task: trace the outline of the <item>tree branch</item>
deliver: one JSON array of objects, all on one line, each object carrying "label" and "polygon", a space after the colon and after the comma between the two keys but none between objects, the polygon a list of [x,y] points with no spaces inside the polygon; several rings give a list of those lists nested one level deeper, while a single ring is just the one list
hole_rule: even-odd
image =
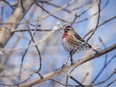
[{"label": "tree branch", "polygon": [[73,63],[75,64],[67,66],[66,66],[62,69],[64,70],[60,69],[58,70],[47,74],[43,76],[43,78],[42,79],[38,78],[35,79],[29,82],[21,84],[20,87],[29,87],[42,82],[57,76],[64,72],[65,70],[65,72],[69,70],[69,69],[80,65],[91,60],[101,56],[112,51],[116,49],[116,44],[114,44],[109,47],[100,51],[99,53],[91,54],[93,55],[86,56],[79,60]]},{"label": "tree branch", "polygon": [[8,42],[12,35],[11,30],[16,29],[18,25],[19,24],[14,24],[15,23],[19,23],[22,19],[33,4],[35,2],[32,0],[23,0],[22,3],[23,1],[23,6],[25,11],[23,12],[21,7],[18,5],[14,10],[6,22],[7,23],[13,23],[13,24],[7,25],[3,25],[3,26],[0,30],[0,48],[3,48],[7,43]]}]

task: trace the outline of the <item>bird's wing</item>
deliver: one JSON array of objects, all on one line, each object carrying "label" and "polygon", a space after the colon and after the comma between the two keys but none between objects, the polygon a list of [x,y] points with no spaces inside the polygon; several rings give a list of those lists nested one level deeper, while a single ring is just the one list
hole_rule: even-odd
[{"label": "bird's wing", "polygon": [[90,46],[89,44],[84,41],[86,40],[83,40],[77,33],[73,34],[75,35],[75,41],[79,43],[79,41],[82,45],[83,42],[84,44],[85,45],[89,48],[91,48],[91,44]]},{"label": "bird's wing", "polygon": [[74,39],[79,40],[81,41],[79,42],[85,42],[85,40],[84,40],[76,33],[73,35],[77,38]]}]

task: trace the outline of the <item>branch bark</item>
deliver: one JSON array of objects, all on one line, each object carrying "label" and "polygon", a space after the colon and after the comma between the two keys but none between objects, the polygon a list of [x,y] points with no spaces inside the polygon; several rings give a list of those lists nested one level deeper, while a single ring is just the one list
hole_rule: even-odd
[{"label": "branch bark", "polygon": [[19,22],[20,24],[20,22],[30,8],[34,3],[34,0],[22,0],[22,2],[23,10],[22,8],[19,4],[21,4],[20,2],[17,7],[15,8],[10,16],[6,22],[7,23],[12,23],[10,25],[6,25],[4,24],[0,30],[0,48],[4,48],[4,47],[7,43],[13,34],[12,35],[11,31],[17,28],[18,24]]},{"label": "branch bark", "polygon": [[65,72],[74,67],[78,66],[91,60],[101,56],[112,51],[116,49],[116,44],[114,44],[109,47],[100,51],[98,54],[94,54],[87,56],[86,56],[79,60],[73,63],[75,64],[71,65],[70,65],[63,68],[63,70],[61,69],[58,70],[47,74],[43,76],[43,78],[42,79],[38,78],[35,79],[31,81],[26,83],[23,83],[19,86],[22,87],[29,87],[42,82],[50,79],[59,75],[64,72]]}]

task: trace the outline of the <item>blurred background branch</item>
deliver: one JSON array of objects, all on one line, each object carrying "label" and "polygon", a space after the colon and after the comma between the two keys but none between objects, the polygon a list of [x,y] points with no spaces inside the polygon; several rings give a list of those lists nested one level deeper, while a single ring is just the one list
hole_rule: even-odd
[{"label": "blurred background branch", "polygon": [[[114,87],[116,84],[115,73],[116,65],[115,60],[116,62],[116,42],[115,38],[116,32],[116,18],[115,7],[116,1],[114,0],[57,0],[0,0],[0,87],[9,86],[7,87],[16,86],[23,86],[46,87],[46,86],[53,87],[64,87],[81,86],[94,87],[101,86],[99,87],[109,86]],[[59,69],[66,60],[68,53],[63,50],[62,43],[62,32],[64,32],[64,26],[68,26],[66,25],[71,25],[78,34],[83,37],[84,40],[89,42],[95,49],[99,50],[99,54],[89,51],[85,51],[74,55],[72,59],[76,62],[72,65],[69,65],[69,62],[63,69]]]}]

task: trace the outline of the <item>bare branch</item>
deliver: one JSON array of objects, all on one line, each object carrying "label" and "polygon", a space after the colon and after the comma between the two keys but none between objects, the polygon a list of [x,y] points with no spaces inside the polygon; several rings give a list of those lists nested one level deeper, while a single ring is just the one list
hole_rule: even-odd
[{"label": "bare branch", "polygon": [[64,84],[60,82],[53,79],[48,79],[55,82],[61,85],[66,86],[77,86],[75,85]]},{"label": "bare branch", "polygon": [[62,69],[49,73],[43,76],[43,78],[41,79],[38,78],[26,83],[20,85],[20,87],[28,87],[42,82],[46,80],[50,79],[59,75],[65,71],[65,72],[69,70],[69,69],[74,67],[77,66],[78,66],[93,59],[94,59],[103,55],[116,49],[116,44],[114,44],[109,47],[105,49],[100,51],[99,54],[95,54],[87,56],[88,57],[83,57],[83,58],[73,63],[75,64],[71,65],[70,65],[63,68],[63,72]]},{"label": "bare branch", "polygon": [[0,0],[7,4],[12,8],[10,9],[14,9],[12,5],[7,1],[5,0]]},{"label": "bare branch", "polygon": [[116,79],[114,79],[114,80],[105,86],[105,87],[109,87],[111,85],[115,82],[116,82]]},{"label": "bare branch", "polygon": [[109,76],[104,80],[95,84],[93,84],[94,86],[99,85],[107,81],[112,77],[114,76],[114,71],[113,74],[112,72],[110,76]]},{"label": "bare branch", "polygon": [[88,42],[89,41],[92,36],[93,36],[99,25],[100,18],[100,14],[101,6],[100,8],[101,0],[97,0],[99,1],[98,4],[98,14],[97,23],[95,28],[90,36],[91,37],[87,37],[89,38],[85,41]]},{"label": "bare branch", "polygon": [[[23,3],[25,11],[23,14],[21,7],[20,9],[20,6],[17,6],[6,22],[7,23],[11,23],[9,22],[14,23],[20,22],[23,17],[24,17],[26,13],[33,4],[34,2],[35,1],[31,0],[26,1],[28,0],[23,0]],[[3,31],[1,32],[0,33],[0,48],[3,48],[7,43],[12,35],[11,32],[12,29],[16,29],[18,25],[19,24],[12,24],[10,25],[6,25],[2,26]]]},{"label": "bare branch", "polygon": [[[50,3],[52,2],[44,1],[37,1],[39,2],[47,4],[51,6],[53,6],[58,8],[62,7],[57,5],[57,4]],[[61,9],[69,13],[71,13],[71,11],[65,8],[63,9]]]},{"label": "bare branch", "polygon": [[86,79],[89,74],[88,72],[87,72],[83,79],[81,83],[83,83]]},{"label": "bare branch", "polygon": [[95,82],[99,77],[105,69],[111,62],[111,60],[112,62],[115,57],[116,59],[116,55],[114,55],[102,68],[93,80],[92,83],[96,83]]},{"label": "bare branch", "polygon": [[[110,19],[106,20],[102,23],[97,26],[99,27],[105,24],[110,22],[112,20],[116,19],[116,16],[111,17]],[[94,32],[92,31],[96,28],[91,29],[84,37],[83,35],[83,39],[87,36],[92,32]]]},{"label": "bare branch", "polygon": [[[76,23],[80,23],[86,21],[90,19],[99,13],[97,12],[95,13],[89,17],[87,18],[85,18],[79,21],[75,22]],[[100,11],[101,13],[103,9],[109,4],[110,0],[107,0],[107,1],[103,7],[102,7]]]},{"label": "bare branch", "polygon": [[[39,68],[37,72],[39,73],[40,69],[41,71],[42,63],[42,59],[40,51],[37,45],[35,45],[35,47],[37,51],[39,58],[40,64]],[[36,33],[36,29],[35,27],[35,31],[33,35],[32,34],[29,30],[29,33],[31,37],[31,41],[32,40],[34,44],[35,42],[34,37]],[[41,78],[43,77],[39,74]],[[29,27],[27,28],[29,29]]]},{"label": "bare branch", "polygon": [[[19,32],[24,32],[31,31],[35,31],[35,29],[29,29],[31,30],[25,29],[20,29],[18,30],[13,30],[12,33]],[[52,30],[53,29],[36,29],[36,31],[44,32],[48,32]]]},{"label": "bare branch", "polygon": [[68,22],[60,18],[55,16],[56,15],[51,14],[50,12],[45,9],[40,5],[36,2],[37,7],[38,6],[44,11],[53,17],[64,22]]}]

